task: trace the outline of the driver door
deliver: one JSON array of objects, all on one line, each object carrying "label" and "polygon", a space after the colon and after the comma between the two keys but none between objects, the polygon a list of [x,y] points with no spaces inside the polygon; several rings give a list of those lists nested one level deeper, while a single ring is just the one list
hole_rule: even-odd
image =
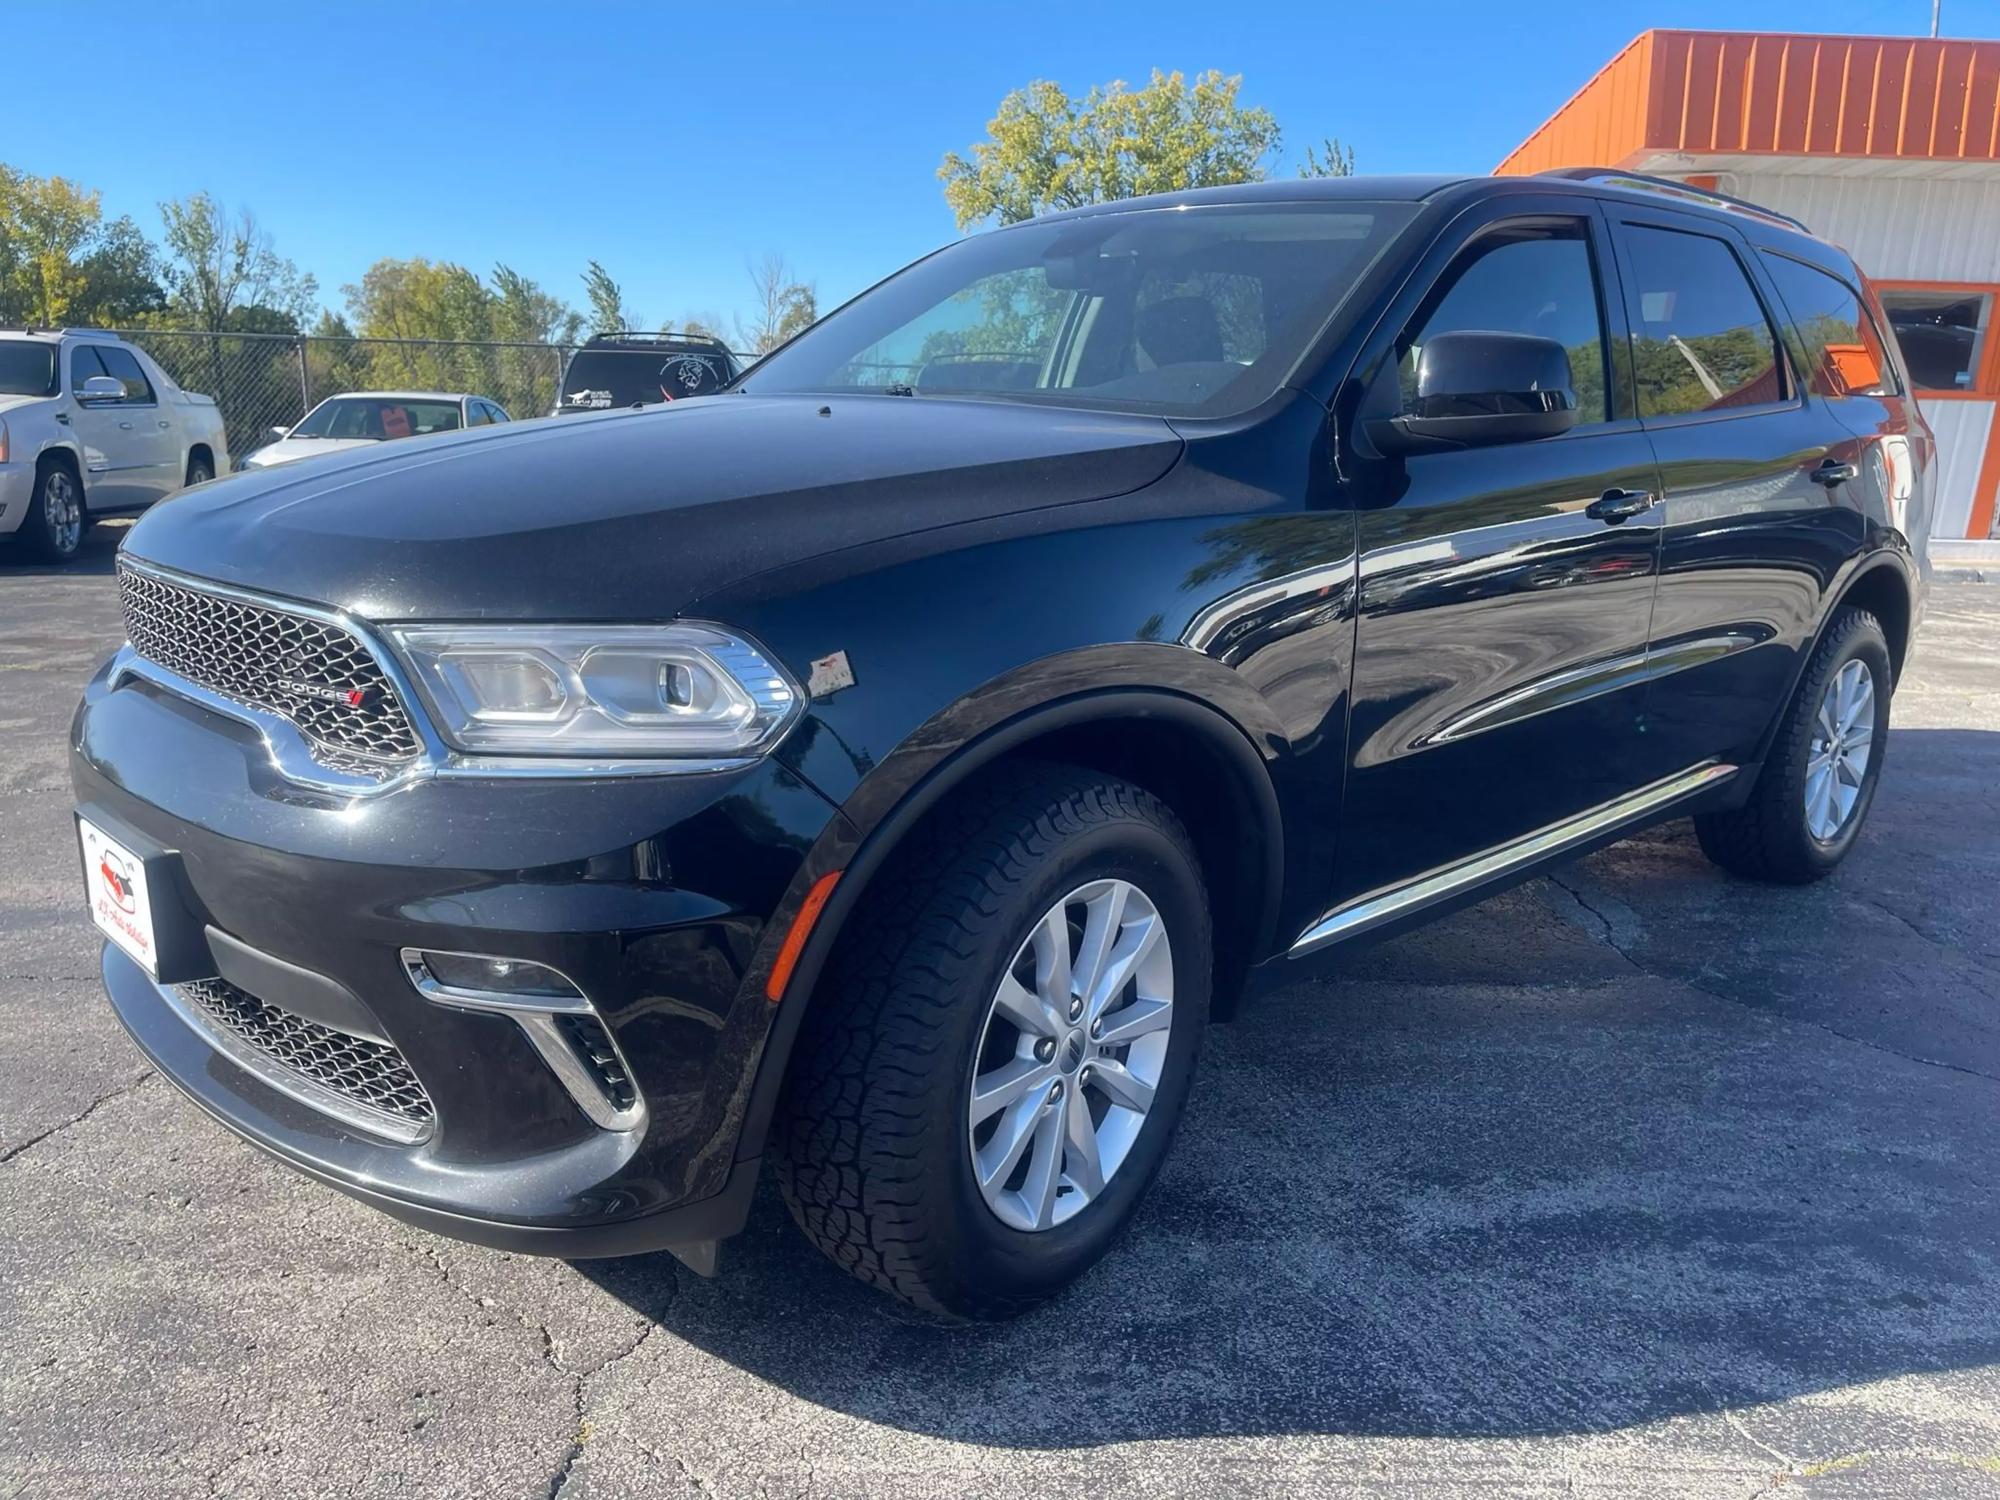
[{"label": "driver door", "polygon": [[[1469,213],[1434,246],[1363,356],[1360,409],[1343,438],[1360,553],[1349,767],[1333,908],[1441,874],[1467,859],[1565,823],[1634,789],[1639,715],[1663,518],[1654,455],[1632,409],[1625,358],[1626,324],[1605,222],[1589,201],[1554,195],[1546,199],[1510,198]],[[1394,457],[1371,452],[1367,421],[1406,410],[1418,351],[1440,332],[1522,333],[1555,340],[1567,350],[1580,414],[1575,426],[1558,436]]]}]

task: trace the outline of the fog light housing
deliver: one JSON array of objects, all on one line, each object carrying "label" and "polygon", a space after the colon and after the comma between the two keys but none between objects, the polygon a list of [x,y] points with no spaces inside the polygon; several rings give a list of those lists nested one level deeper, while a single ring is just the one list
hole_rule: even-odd
[{"label": "fog light housing", "polygon": [[489,955],[407,949],[403,953],[404,964],[417,988],[437,1000],[462,1000],[486,1008],[519,1008],[541,1011],[589,1013],[591,1006],[578,987],[559,971],[533,961]]},{"label": "fog light housing", "polygon": [[636,1129],[645,1121],[645,1103],[617,1041],[592,1002],[572,980],[554,968],[534,961],[493,955],[404,948],[400,956],[407,975],[417,990],[433,1003],[457,1009],[509,1014],[584,1115],[601,1129],[624,1132]]}]

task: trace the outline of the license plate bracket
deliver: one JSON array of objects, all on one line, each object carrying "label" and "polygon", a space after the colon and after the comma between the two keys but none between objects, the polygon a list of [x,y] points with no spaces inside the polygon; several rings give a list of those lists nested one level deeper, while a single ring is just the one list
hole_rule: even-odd
[{"label": "license plate bracket", "polygon": [[188,911],[179,854],[161,848],[94,807],[83,807],[74,814],[85,882],[86,904],[94,924],[106,938],[158,983],[181,983],[214,975],[215,967],[199,924]]}]

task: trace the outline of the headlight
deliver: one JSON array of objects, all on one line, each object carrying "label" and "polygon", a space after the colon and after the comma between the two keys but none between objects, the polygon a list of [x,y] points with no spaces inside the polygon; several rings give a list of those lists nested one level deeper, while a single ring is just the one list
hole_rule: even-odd
[{"label": "headlight", "polygon": [[410,663],[442,735],[461,751],[481,755],[585,757],[739,759],[760,755],[776,743],[801,707],[801,695],[788,676],[752,643],[713,626],[679,622],[662,626],[388,626],[388,634]]}]

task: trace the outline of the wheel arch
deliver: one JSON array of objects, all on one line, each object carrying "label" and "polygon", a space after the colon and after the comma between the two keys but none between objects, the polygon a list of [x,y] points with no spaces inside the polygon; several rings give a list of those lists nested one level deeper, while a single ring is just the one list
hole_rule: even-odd
[{"label": "wheel arch", "polygon": [[[988,772],[1018,761],[1053,762],[1120,776],[1159,795],[1187,825],[1201,859],[1216,918],[1216,1015],[1227,1018],[1247,967],[1272,944],[1283,892],[1285,837],[1279,799],[1263,754],[1249,731],[1216,707],[1168,689],[1110,686],[1067,696],[1018,713],[940,757],[882,813],[853,830],[850,848],[808,863],[781,911],[789,922],[813,881],[836,869],[840,875],[791,971],[757,1067],[737,1152],[739,1159],[760,1153],[789,1068],[792,1047],[807,1009],[824,999],[816,992],[828,959],[873,883],[924,817]],[[846,812],[868,803],[865,784],[847,803]]]},{"label": "wheel arch", "polygon": [[209,443],[203,440],[198,440],[190,443],[184,459],[183,470],[184,485],[188,473],[197,459],[206,459],[212,476],[218,476],[217,462],[214,452]]},{"label": "wheel arch", "polygon": [[1769,724],[1757,744],[1757,763],[1761,765],[1784,721],[1785,715],[1822,641],[1841,610],[1853,605],[1870,610],[1881,624],[1890,648],[1892,675],[1891,692],[1901,680],[1915,626],[1917,589],[1914,564],[1903,552],[1883,550],[1862,558],[1838,587],[1827,590],[1827,602],[1808,640],[1802,644],[1782,697],[1778,701]]}]

